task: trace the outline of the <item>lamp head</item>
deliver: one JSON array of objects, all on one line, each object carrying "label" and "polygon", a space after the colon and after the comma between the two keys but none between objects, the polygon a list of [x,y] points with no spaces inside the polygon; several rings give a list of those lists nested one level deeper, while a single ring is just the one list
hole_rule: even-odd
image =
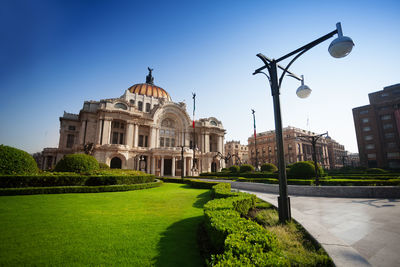
[{"label": "lamp head", "polygon": [[306,85],[304,83],[304,76],[302,75],[301,85],[296,91],[297,96],[300,98],[306,98],[310,95],[312,90]]},{"label": "lamp head", "polygon": [[338,36],[336,39],[332,41],[328,49],[328,50],[332,57],[337,58],[341,58],[346,56],[351,52],[354,45],[354,43],[350,37],[343,36],[343,35],[340,22],[335,25],[337,26]]}]

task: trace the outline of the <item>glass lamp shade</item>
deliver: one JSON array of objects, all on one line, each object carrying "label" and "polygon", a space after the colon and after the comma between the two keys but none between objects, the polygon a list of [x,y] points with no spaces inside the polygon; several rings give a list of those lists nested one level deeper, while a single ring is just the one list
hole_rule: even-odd
[{"label": "glass lamp shade", "polygon": [[310,95],[312,90],[306,85],[302,84],[297,90],[296,93],[299,98],[306,98]]},{"label": "glass lamp shade", "polygon": [[339,37],[332,41],[328,49],[328,50],[332,57],[337,58],[341,58],[346,56],[351,52],[354,45],[354,43],[351,38],[344,36],[339,36]]}]

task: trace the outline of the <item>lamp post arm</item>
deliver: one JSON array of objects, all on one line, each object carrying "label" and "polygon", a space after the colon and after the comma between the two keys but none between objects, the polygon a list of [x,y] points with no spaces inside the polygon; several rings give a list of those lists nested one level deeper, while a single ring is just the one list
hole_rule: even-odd
[{"label": "lamp post arm", "polygon": [[287,58],[304,50],[308,50],[317,45],[321,43],[330,38],[337,33],[338,33],[338,31],[337,29],[333,31],[311,42],[285,55],[276,60],[276,62],[279,62]]}]

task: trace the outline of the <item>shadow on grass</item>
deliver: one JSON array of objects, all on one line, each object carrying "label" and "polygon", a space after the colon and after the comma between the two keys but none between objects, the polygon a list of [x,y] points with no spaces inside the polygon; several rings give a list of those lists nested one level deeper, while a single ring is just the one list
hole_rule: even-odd
[{"label": "shadow on grass", "polygon": [[204,216],[198,216],[196,217],[188,218],[172,224],[162,235],[158,245],[159,256],[155,260],[155,266],[204,266],[203,260],[199,251],[197,240],[197,231],[200,223],[204,220]]}]

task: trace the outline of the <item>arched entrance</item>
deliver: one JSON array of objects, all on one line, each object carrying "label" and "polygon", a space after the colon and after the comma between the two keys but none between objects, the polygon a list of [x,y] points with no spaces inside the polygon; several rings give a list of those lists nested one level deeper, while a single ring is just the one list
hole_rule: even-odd
[{"label": "arched entrance", "polygon": [[211,165],[211,172],[217,172],[217,163],[216,162],[212,162]]},{"label": "arched entrance", "polygon": [[115,169],[121,169],[122,165],[122,162],[120,158],[116,157],[114,157],[113,159],[112,157],[110,164],[110,168]]}]

